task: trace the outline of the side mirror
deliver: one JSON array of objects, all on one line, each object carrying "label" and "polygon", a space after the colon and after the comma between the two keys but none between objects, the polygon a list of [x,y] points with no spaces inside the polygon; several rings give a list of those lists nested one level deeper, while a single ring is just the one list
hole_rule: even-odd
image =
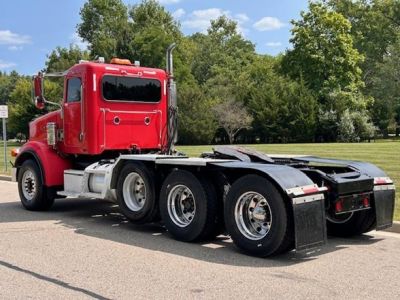
[{"label": "side mirror", "polygon": [[38,109],[44,109],[45,105],[45,100],[43,94],[43,77],[42,73],[39,72],[38,75],[33,76],[33,101],[35,105]]}]

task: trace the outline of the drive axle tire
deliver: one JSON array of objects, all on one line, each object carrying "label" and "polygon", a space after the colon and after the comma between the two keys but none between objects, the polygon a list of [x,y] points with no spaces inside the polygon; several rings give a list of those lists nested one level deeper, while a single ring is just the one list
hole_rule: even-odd
[{"label": "drive axle tire", "polygon": [[375,211],[371,208],[367,210],[350,213],[348,217],[345,216],[341,219],[336,218],[327,216],[327,231],[328,235],[342,237],[347,237],[359,235],[370,231],[374,229],[376,225],[376,220]]},{"label": "drive axle tire", "polygon": [[275,186],[263,177],[256,175],[247,175],[234,182],[226,198],[224,213],[226,228],[235,244],[246,253],[256,256],[264,257],[278,254],[290,250],[293,246],[294,240],[293,229],[293,225],[287,204]]},{"label": "drive axle tire", "polygon": [[154,220],[158,211],[155,187],[155,178],[154,173],[141,162],[128,163],[123,167],[117,182],[117,202],[122,213],[132,222],[138,224],[143,224]]},{"label": "drive axle tire", "polygon": [[174,238],[181,241],[191,242],[208,239],[215,237],[216,229],[218,225],[217,210],[217,200],[215,188],[207,179],[202,177],[198,178],[190,172],[183,170],[175,170],[165,180],[161,189],[160,202],[160,211],[162,219],[167,229]]},{"label": "drive axle tire", "polygon": [[18,172],[18,190],[22,205],[28,210],[37,211],[43,210],[47,210],[53,205],[56,194],[51,192],[52,191],[44,186],[42,176],[39,167],[35,161],[29,159],[29,160],[24,161]]}]

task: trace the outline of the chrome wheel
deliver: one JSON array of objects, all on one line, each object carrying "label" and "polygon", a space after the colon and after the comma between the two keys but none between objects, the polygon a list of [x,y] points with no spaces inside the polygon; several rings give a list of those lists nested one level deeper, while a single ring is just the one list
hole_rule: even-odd
[{"label": "chrome wheel", "polygon": [[265,237],[269,232],[271,228],[272,220],[272,215],[270,207],[267,200],[260,194],[256,192],[246,192],[239,197],[236,203],[234,213],[235,217],[235,221],[241,233],[247,238],[253,240],[259,240]]},{"label": "chrome wheel", "polygon": [[171,189],[167,197],[168,213],[171,219],[177,226],[181,227],[185,227],[189,225],[193,221],[196,211],[196,206],[195,199],[191,190],[187,186],[183,185],[177,185]]},{"label": "chrome wheel", "polygon": [[27,201],[32,201],[36,195],[37,191],[37,180],[35,174],[29,169],[28,169],[23,173],[22,180],[22,191],[24,196]]},{"label": "chrome wheel", "polygon": [[128,174],[125,179],[123,183],[123,199],[127,207],[131,210],[136,212],[142,209],[145,203],[146,199],[146,187],[143,179],[137,172],[133,172]]}]

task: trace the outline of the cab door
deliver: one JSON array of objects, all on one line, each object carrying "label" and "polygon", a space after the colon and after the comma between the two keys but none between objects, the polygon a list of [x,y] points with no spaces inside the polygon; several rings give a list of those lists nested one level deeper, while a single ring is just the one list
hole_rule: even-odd
[{"label": "cab door", "polygon": [[66,147],[66,151],[70,153],[80,153],[81,151],[84,136],[83,135],[82,121],[83,93],[82,76],[70,76],[66,78],[66,83],[65,96],[63,108],[64,116],[64,143]]}]

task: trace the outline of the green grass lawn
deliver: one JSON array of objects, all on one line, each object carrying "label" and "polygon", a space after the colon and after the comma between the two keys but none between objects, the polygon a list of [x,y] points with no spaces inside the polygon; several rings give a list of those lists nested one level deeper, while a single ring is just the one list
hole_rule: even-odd
[{"label": "green grass lawn", "polygon": [[10,155],[12,147],[13,148],[20,147],[21,145],[17,143],[12,142],[8,142],[7,145],[7,153],[6,151],[7,157],[7,173],[5,169],[4,150],[4,145],[3,141],[0,141],[0,174],[5,174],[10,175],[11,173],[11,167],[10,161],[14,161],[14,158]]},{"label": "green grass lawn", "polygon": [[[394,180],[396,187],[400,187],[400,141],[381,141],[372,143],[340,143],[318,144],[278,144],[248,145],[245,147],[253,148],[260,151],[271,154],[309,154],[324,157],[344,159],[357,160],[369,162],[375,164],[381,168]],[[199,156],[202,152],[211,151],[212,146],[178,146],[178,150],[183,152],[190,156]],[[400,221],[400,192],[397,192],[396,199],[395,219]],[[3,151],[3,144],[0,140],[0,174],[5,174]],[[13,147],[20,147],[15,143],[8,143],[7,157],[7,162],[14,159],[10,156],[10,152]],[[11,174],[11,166],[8,162],[8,174]]]},{"label": "green grass lawn", "polygon": [[[318,144],[278,144],[248,145],[245,147],[253,148],[260,151],[271,154],[307,154],[324,157],[364,161],[372,163],[383,169],[387,174],[395,183],[398,188],[400,187],[400,141],[380,141],[372,143],[340,143]],[[198,156],[200,153],[212,150],[212,146],[179,146],[178,149],[190,156]],[[397,192],[396,198],[395,219],[400,221],[400,192]]]}]

